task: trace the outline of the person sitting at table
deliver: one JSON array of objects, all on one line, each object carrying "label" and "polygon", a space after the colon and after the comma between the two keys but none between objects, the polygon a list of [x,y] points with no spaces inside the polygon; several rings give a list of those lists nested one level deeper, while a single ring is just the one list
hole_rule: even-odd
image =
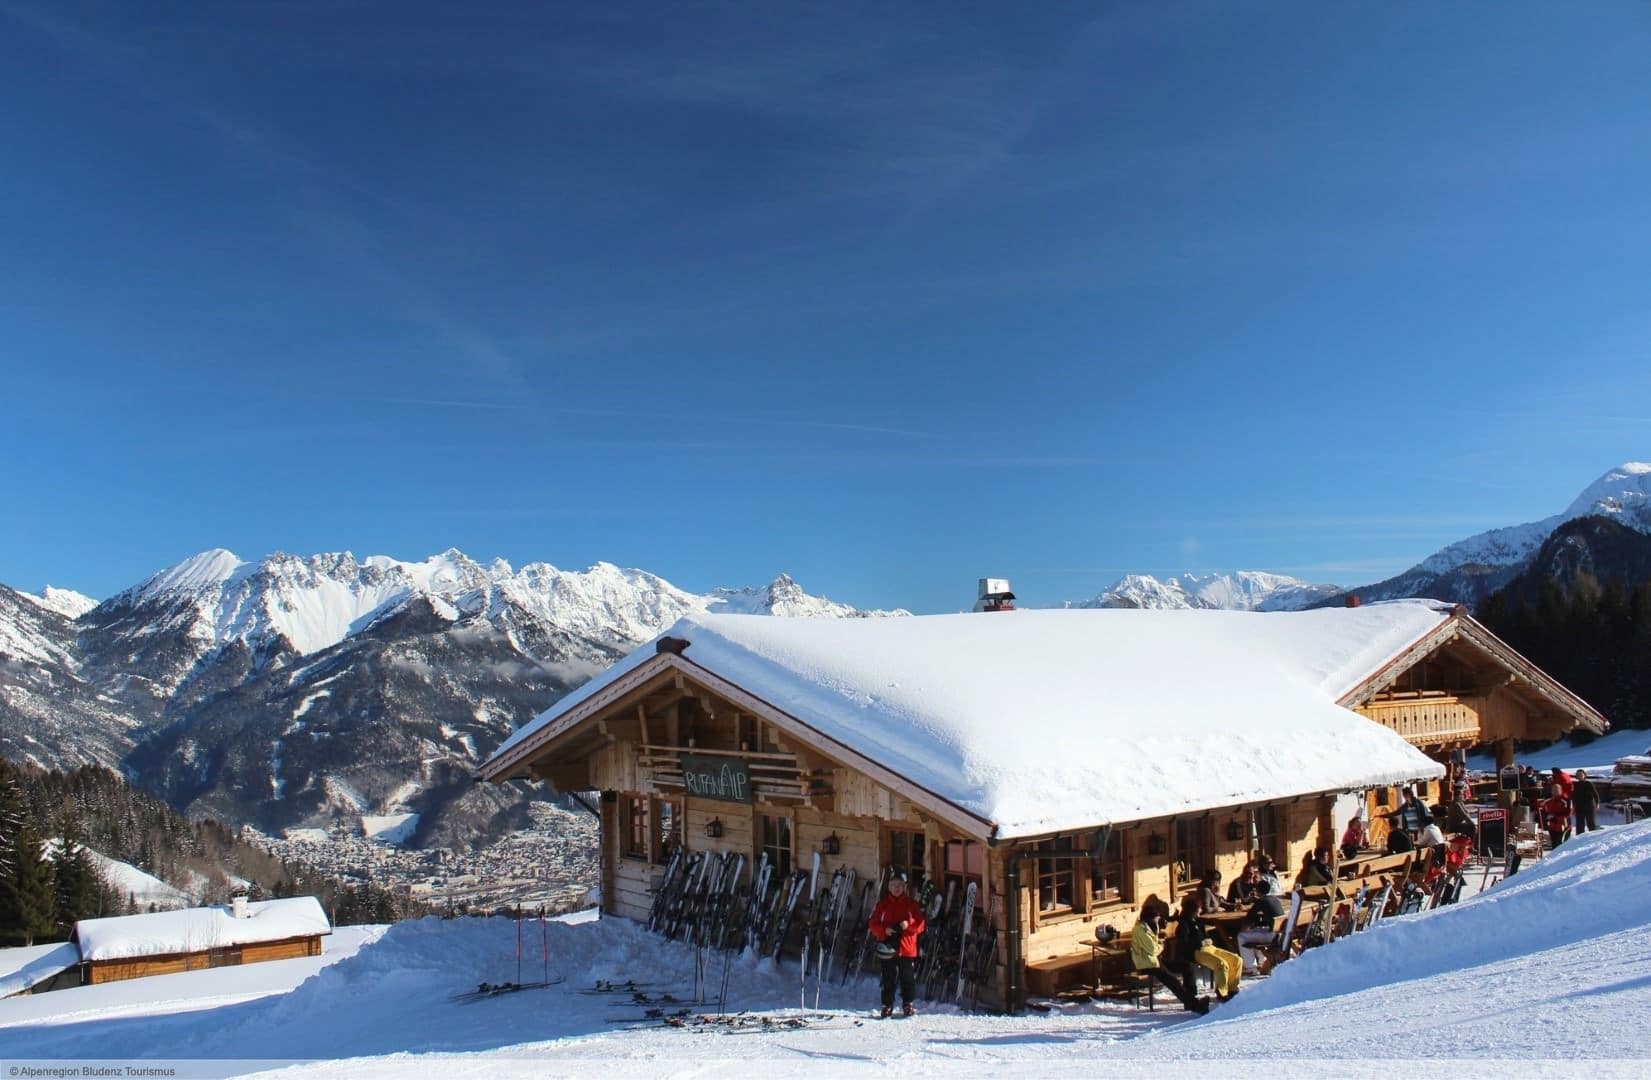
[{"label": "person sitting at table", "polygon": [[1340,847],[1343,857],[1350,860],[1368,843],[1368,837],[1362,812],[1350,819],[1341,839]]},{"label": "person sitting at table", "polygon": [[1213,868],[1206,870],[1196,891],[1199,912],[1205,914],[1235,909],[1237,904],[1221,897],[1220,889],[1221,875],[1218,870]]},{"label": "person sitting at table", "polygon": [[1404,800],[1397,812],[1404,828],[1413,832],[1421,830],[1431,818],[1431,814],[1427,806],[1412,788],[1406,787],[1404,791]]},{"label": "person sitting at table", "polygon": [[1243,963],[1239,955],[1216,946],[1209,932],[1200,919],[1200,903],[1197,893],[1188,893],[1183,900],[1176,931],[1179,959],[1188,972],[1194,963],[1211,971],[1218,1000],[1225,1001],[1238,992]]},{"label": "person sitting at table", "polygon": [[1296,884],[1298,888],[1311,886],[1331,884],[1334,880],[1329,849],[1322,848],[1304,856],[1303,866],[1297,877]]},{"label": "person sitting at table", "polygon": [[1170,990],[1188,1011],[1204,1014],[1208,1012],[1209,1003],[1189,990],[1188,986],[1163,966],[1163,943],[1161,938],[1164,922],[1163,909],[1149,898],[1142,907],[1140,916],[1131,933],[1131,960],[1135,969],[1160,982]]},{"label": "person sitting at table", "polygon": [[1387,839],[1386,849],[1389,854],[1398,854],[1413,850],[1414,845],[1408,832],[1404,827],[1402,822],[1396,814],[1389,814],[1388,818],[1390,826]]},{"label": "person sitting at table", "polygon": [[1418,850],[1445,845],[1445,835],[1436,820],[1430,819],[1421,832],[1416,842],[1416,846]]},{"label": "person sitting at table", "polygon": [[1258,886],[1260,890],[1249,910],[1244,929],[1239,932],[1237,941],[1244,964],[1243,975],[1259,975],[1266,948],[1275,940],[1274,923],[1286,913],[1281,899],[1273,894],[1263,879]]},{"label": "person sitting at table", "polygon": [[1274,859],[1270,854],[1262,853],[1258,860],[1261,877],[1268,885],[1269,891],[1276,895],[1283,891],[1281,882]]},{"label": "person sitting at table", "polygon": [[1232,909],[1250,905],[1265,889],[1258,861],[1252,860],[1246,867],[1243,873],[1232,882],[1227,891],[1227,899]]}]

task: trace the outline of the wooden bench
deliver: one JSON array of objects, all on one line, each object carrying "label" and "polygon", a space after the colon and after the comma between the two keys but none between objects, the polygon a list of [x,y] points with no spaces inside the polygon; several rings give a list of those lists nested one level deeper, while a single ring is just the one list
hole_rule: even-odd
[{"label": "wooden bench", "polygon": [[1063,991],[1091,984],[1092,957],[1088,949],[1083,952],[1047,958],[1026,963],[1026,991],[1031,996],[1051,997]]},{"label": "wooden bench", "polygon": [[1401,874],[1408,869],[1414,856],[1414,852],[1402,852],[1395,854],[1356,859],[1343,864],[1340,869],[1340,877],[1342,881],[1357,883],[1386,875]]}]

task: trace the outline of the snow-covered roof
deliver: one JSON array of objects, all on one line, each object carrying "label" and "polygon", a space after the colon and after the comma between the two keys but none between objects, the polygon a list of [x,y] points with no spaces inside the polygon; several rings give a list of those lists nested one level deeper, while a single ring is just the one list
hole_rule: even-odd
[{"label": "snow-covered roof", "polygon": [[[1443,769],[1390,730],[1335,702],[1450,617],[1452,606],[1430,601],[1394,602],[1299,612],[1065,610],[840,621],[697,615],[682,619],[663,635],[690,642],[682,657],[944,800],[997,827],[1000,837],[1031,836],[1326,791],[1396,783],[1440,774]],[[494,754],[493,762],[655,656],[646,645],[521,729]]]},{"label": "snow-covered roof", "polygon": [[0,998],[8,997],[22,992],[78,964],[81,958],[73,942],[60,942],[42,945],[0,949]]},{"label": "snow-covered roof", "polygon": [[209,949],[329,934],[332,928],[317,898],[306,896],[247,903],[247,917],[237,919],[228,905],[84,920],[75,924],[82,960],[99,961],[202,951]]}]

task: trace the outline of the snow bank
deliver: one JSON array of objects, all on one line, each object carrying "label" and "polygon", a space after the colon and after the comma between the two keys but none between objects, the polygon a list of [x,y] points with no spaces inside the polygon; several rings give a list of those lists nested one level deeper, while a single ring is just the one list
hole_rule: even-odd
[{"label": "snow bank", "polygon": [[[1441,768],[1389,730],[1338,706],[1335,701],[1449,616],[1451,607],[1423,600],[1298,612],[1067,610],[844,621],[782,620],[745,616],[690,616],[665,633],[691,642],[683,656],[997,827],[1003,837],[1024,836],[1210,809],[1251,801],[1395,783],[1441,774]],[[511,737],[494,758],[647,660],[655,651],[644,646]]]},{"label": "snow bank", "polygon": [[1179,1056],[1252,1056],[1258,1046],[1284,1057],[1379,1057],[1642,1058],[1651,1053],[1651,912],[1651,822],[1579,836],[1505,883],[1458,905],[1380,923],[1370,931],[1303,954],[1214,1014],[1206,1032],[1171,1032],[1138,1052]]},{"label": "snow bank", "polygon": [[331,926],[317,899],[307,896],[247,903],[247,917],[237,919],[229,906],[193,908],[167,912],[82,920],[75,924],[83,960],[96,961],[171,954],[331,933]]}]

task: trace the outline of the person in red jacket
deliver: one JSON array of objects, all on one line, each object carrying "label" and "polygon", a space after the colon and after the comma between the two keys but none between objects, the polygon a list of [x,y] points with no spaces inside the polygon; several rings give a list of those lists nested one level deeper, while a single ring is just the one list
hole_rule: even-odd
[{"label": "person in red jacket", "polygon": [[907,895],[906,874],[896,872],[891,875],[887,893],[874,908],[867,928],[878,943],[877,951],[881,964],[881,1017],[892,1016],[897,979],[905,1016],[914,1014],[915,974],[918,936],[925,930],[925,919],[921,907]]},{"label": "person in red jacket", "polygon": [[1571,800],[1565,795],[1556,790],[1554,794],[1540,804],[1543,823],[1550,835],[1550,847],[1558,847],[1568,836],[1570,828]]}]

